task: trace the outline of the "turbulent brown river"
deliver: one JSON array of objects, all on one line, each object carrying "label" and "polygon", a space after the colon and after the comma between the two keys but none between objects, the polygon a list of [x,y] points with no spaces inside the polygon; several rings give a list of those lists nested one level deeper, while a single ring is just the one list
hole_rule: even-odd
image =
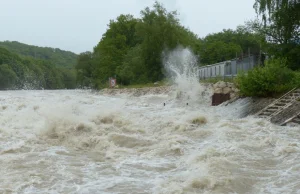
[{"label": "turbulent brown river", "polygon": [[175,193],[300,193],[300,127],[278,127],[265,120],[252,117],[240,118],[240,111],[246,101],[240,100],[227,106],[211,107],[207,99],[201,99],[195,102],[176,99],[173,93],[142,95],[138,97],[127,94],[111,96],[87,90],[29,91],[0,91],[0,193],[80,193],[84,194],[97,193],[159,193],[164,194]]}]

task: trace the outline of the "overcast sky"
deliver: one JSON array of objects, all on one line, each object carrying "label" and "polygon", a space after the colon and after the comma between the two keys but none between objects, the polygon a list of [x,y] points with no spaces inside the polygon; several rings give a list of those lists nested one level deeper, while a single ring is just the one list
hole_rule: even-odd
[{"label": "overcast sky", "polygon": [[[1,11],[0,12],[0,41],[6,40],[17,41],[32,45],[53,47],[71,51],[78,53],[90,50],[98,43],[102,35],[106,30],[110,19],[114,19],[121,14],[131,14],[139,18],[141,10],[148,6],[152,6],[155,0],[0,0]],[[255,18],[256,14],[253,8],[254,0],[160,0],[169,11],[177,10],[180,14],[179,18],[182,24],[201,37],[203,37],[210,33],[222,31],[222,29],[235,29],[237,25],[244,24],[244,21]]]}]

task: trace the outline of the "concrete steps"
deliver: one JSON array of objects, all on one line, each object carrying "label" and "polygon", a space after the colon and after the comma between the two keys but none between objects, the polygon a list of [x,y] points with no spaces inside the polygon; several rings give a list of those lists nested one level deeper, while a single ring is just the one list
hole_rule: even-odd
[{"label": "concrete steps", "polygon": [[[275,116],[282,112],[285,109],[289,107],[298,99],[300,99],[300,88],[297,89],[295,88],[284,95],[257,113],[256,112],[256,116],[270,120]],[[298,119],[297,115],[295,118],[297,117]]]},{"label": "concrete steps", "polygon": [[279,125],[283,126],[281,125],[287,125],[285,124],[290,123],[299,124],[300,126],[300,112],[296,115],[295,115],[292,117],[288,119]]}]

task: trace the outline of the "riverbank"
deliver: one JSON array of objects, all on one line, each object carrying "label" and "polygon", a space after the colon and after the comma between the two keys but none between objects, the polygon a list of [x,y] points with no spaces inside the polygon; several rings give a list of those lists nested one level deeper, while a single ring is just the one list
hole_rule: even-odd
[{"label": "riverbank", "polygon": [[134,88],[106,88],[101,90],[100,93],[100,94],[105,95],[125,95],[138,97],[139,96],[148,95],[152,94],[155,95],[164,94],[168,94],[174,90],[174,86],[160,86],[156,87],[152,87]]},{"label": "riverbank", "polygon": [[[204,88],[202,94],[205,92],[206,98],[210,98],[210,102],[212,99],[212,94],[217,93],[230,93],[230,100],[221,104],[226,106],[231,103],[236,103],[237,100],[242,99],[244,103],[240,108],[240,117],[246,117],[252,115],[254,115],[261,110],[273,102],[276,98],[265,98],[249,97],[243,98],[238,95],[239,90],[231,83],[223,82],[219,82],[214,84],[210,83],[204,83],[200,85]],[[170,95],[179,91],[175,86],[159,86],[155,87],[131,88],[123,88],[113,89],[107,88],[100,91],[100,94],[104,95],[113,96],[118,96],[123,95],[137,97],[147,95]],[[293,106],[288,107],[288,108],[277,115],[271,120],[272,123],[279,124],[290,118],[297,113],[300,108],[300,102],[296,101]],[[199,98],[204,97],[199,95]]]}]

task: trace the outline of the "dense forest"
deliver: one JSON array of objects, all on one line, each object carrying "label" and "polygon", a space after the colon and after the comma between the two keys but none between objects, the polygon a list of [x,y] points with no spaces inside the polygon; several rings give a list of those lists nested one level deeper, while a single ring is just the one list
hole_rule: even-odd
[{"label": "dense forest", "polygon": [[76,63],[77,56],[76,54],[69,51],[64,51],[57,48],[43,47],[34,46],[25,44],[15,41],[3,41],[5,42],[0,42],[0,47],[4,48],[8,50],[21,56],[30,57],[37,59],[39,59],[51,62],[53,64],[57,67],[68,68],[72,68],[74,67]]},{"label": "dense forest", "polygon": [[81,85],[86,86],[90,86],[98,88],[105,87],[109,77],[117,77],[119,83],[126,84],[132,84],[153,82],[161,80],[165,77],[162,61],[162,55],[163,51],[171,50],[180,45],[184,47],[189,47],[199,58],[199,65],[205,65],[235,58],[249,53],[258,55],[263,44],[265,44],[265,38],[262,34],[254,32],[251,27],[251,22],[243,26],[239,26],[234,30],[228,29],[221,32],[210,34],[203,38],[201,38],[180,24],[177,12],[168,12],[160,3],[156,2],[152,8],[148,7],[141,11],[141,18],[136,18],[131,15],[121,15],[114,20],[109,22],[107,31],[103,35],[101,40],[92,52],[85,52],[80,54],[77,63],[76,67],[78,74],[78,80]]},{"label": "dense forest", "polygon": [[[56,65],[56,60],[46,59],[45,60],[31,57],[31,56],[24,53],[20,55],[4,48],[0,45],[0,89],[49,89],[76,88],[76,72],[74,68],[70,68],[56,67],[61,65]],[[33,47],[29,45],[27,49],[25,44],[19,44],[23,46],[19,48],[12,49],[13,51],[18,50],[29,50]],[[45,56],[47,55],[43,55],[44,49],[40,48],[41,50],[36,49],[37,53],[41,53],[39,54]],[[63,54],[59,57],[63,58]],[[74,67],[74,64],[69,65]]]}]

